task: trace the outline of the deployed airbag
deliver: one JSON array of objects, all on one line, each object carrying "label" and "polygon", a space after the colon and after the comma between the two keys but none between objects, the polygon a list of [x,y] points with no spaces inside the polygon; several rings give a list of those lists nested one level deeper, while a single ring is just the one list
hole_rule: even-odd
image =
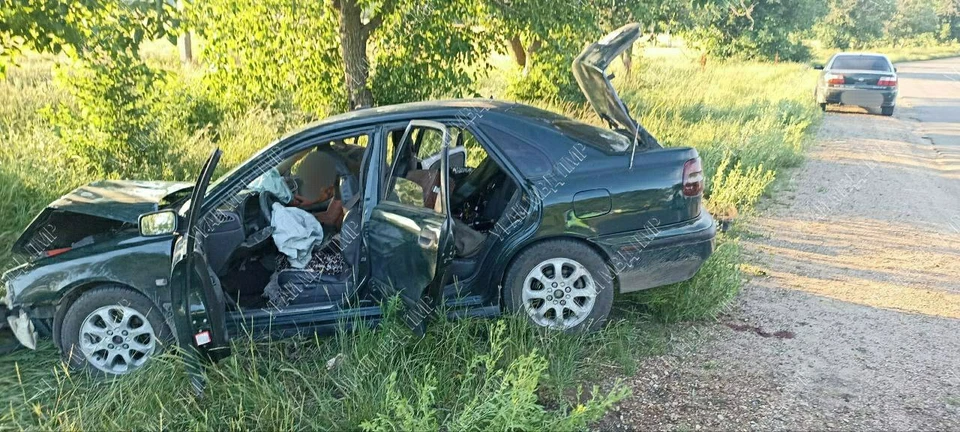
[{"label": "deployed airbag", "polygon": [[293,195],[280,173],[276,168],[271,168],[247,186],[250,190],[258,192],[267,192],[271,193],[279,200],[284,203],[290,203],[293,199]]},{"label": "deployed airbag", "polygon": [[293,207],[287,207],[275,202],[272,207],[272,216],[271,225],[275,230],[272,236],[279,251],[288,257],[291,266],[298,269],[304,269],[311,259],[313,247],[323,241],[323,230],[321,225],[313,215],[301,209]]}]

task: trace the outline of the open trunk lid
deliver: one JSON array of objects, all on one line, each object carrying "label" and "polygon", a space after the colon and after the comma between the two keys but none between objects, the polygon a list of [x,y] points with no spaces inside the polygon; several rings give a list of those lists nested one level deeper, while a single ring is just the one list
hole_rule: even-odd
[{"label": "open trunk lid", "polygon": [[659,147],[659,143],[637,122],[633,119],[627,107],[611,83],[612,75],[608,75],[606,71],[610,64],[633,44],[641,35],[641,28],[639,24],[634,23],[625,25],[584,49],[575,60],[572,67],[573,73],[583,93],[597,113],[611,128],[621,131],[633,140],[630,163],[633,167],[633,158],[638,144],[647,149]]},{"label": "open trunk lid", "polygon": [[573,63],[573,73],[583,93],[600,117],[612,127],[622,129],[632,134],[636,134],[638,125],[632,118],[627,108],[614,88],[606,71],[612,61],[629,48],[641,35],[640,24],[633,23],[624,26],[585,48]]}]

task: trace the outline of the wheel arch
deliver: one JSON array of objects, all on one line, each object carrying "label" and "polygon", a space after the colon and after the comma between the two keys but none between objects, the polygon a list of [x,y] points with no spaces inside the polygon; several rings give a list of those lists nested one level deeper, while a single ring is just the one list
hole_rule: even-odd
[{"label": "wheel arch", "polygon": [[506,279],[509,272],[510,268],[520,255],[534,247],[541,244],[554,241],[572,241],[586,246],[595,252],[602,258],[608,269],[614,285],[614,295],[620,294],[620,285],[619,276],[611,264],[611,257],[604,249],[594,242],[585,237],[567,234],[538,238],[516,249],[511,255],[507,261],[499,281],[498,298],[498,302],[501,309],[505,306],[503,300],[503,291],[506,287]]},{"label": "wheel arch", "polygon": [[95,280],[87,280],[75,282],[64,289],[64,293],[55,307],[52,329],[52,336],[56,347],[62,351],[61,340],[61,328],[67,312],[74,303],[84,294],[97,288],[112,287],[125,288],[142,295],[150,301],[161,310],[162,309],[156,298],[126,283],[112,280],[100,279]]}]

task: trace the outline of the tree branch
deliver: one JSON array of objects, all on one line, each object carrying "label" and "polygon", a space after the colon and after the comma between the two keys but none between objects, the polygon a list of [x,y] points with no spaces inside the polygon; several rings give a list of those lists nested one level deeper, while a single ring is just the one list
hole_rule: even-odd
[{"label": "tree branch", "polygon": [[[364,37],[367,38],[381,26],[384,21],[384,17],[395,12],[399,4],[399,0],[385,0],[383,3],[378,14],[370,19],[367,23],[362,25],[361,30]],[[341,0],[334,0],[337,1]]]}]

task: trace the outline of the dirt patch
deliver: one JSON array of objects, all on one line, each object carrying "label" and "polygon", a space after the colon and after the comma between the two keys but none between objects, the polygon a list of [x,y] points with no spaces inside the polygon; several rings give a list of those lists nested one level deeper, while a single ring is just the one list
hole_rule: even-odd
[{"label": "dirt patch", "polygon": [[[951,125],[960,122],[960,88],[927,87],[904,74],[897,116],[891,118],[855,112],[828,113],[806,164],[748,228],[754,234],[743,240],[753,277],[721,323],[702,326],[703,342],[644,362],[631,382],[635,393],[597,426],[602,430],[824,430],[960,430],[960,238],[960,161],[954,148],[939,148],[920,137],[928,126],[922,123],[936,105],[955,110]],[[926,97],[938,99],[937,105],[924,103]],[[955,130],[940,124],[939,130]]]},{"label": "dirt patch", "polygon": [[751,332],[761,337],[767,338],[772,337],[779,339],[791,339],[796,336],[793,332],[785,330],[780,330],[772,333],[764,330],[760,327],[747,324],[728,323],[730,322],[724,324],[725,326],[736,331],[745,332]]}]

